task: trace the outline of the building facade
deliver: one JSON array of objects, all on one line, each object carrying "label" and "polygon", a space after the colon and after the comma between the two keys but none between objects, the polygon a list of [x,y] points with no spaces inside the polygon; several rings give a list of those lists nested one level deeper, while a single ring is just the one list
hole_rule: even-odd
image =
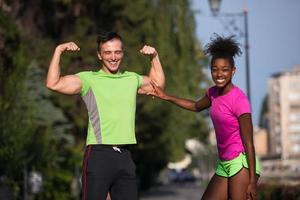
[{"label": "building facade", "polygon": [[268,115],[269,123],[269,133],[268,142],[269,152],[271,155],[278,156],[282,159],[300,159],[300,65],[296,65],[291,71],[284,72],[276,74],[269,78],[268,83],[268,101],[269,111]]},{"label": "building facade", "polygon": [[268,137],[267,130],[263,128],[255,127],[254,128],[254,140],[255,152],[257,156],[261,158],[267,156],[268,154]]}]

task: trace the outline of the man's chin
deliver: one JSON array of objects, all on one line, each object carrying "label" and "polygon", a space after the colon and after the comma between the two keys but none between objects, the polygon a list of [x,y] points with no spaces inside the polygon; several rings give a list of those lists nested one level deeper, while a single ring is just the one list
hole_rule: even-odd
[{"label": "man's chin", "polygon": [[112,73],[117,73],[119,71],[119,67],[112,67],[107,69]]}]

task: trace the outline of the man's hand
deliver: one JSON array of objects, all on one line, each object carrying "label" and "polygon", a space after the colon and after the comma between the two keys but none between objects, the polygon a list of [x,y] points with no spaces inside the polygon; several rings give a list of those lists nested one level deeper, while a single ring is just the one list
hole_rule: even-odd
[{"label": "man's hand", "polygon": [[66,42],[68,43],[63,43],[57,46],[56,49],[58,51],[61,53],[65,52],[66,51],[78,51],[81,49],[73,42]]},{"label": "man's hand", "polygon": [[147,45],[144,45],[143,48],[142,48],[139,50],[141,54],[146,55],[144,56],[149,56],[151,59],[155,57],[156,55],[157,57],[157,52],[155,48]]}]

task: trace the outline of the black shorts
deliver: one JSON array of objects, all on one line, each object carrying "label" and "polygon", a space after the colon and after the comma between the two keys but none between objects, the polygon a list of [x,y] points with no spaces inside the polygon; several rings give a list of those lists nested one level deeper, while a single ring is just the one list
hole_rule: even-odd
[{"label": "black shorts", "polygon": [[108,192],[109,192],[112,200],[138,200],[137,181],[135,171],[136,166],[132,160],[131,154],[127,149],[123,148],[115,148],[115,150],[112,146],[104,145],[87,145],[85,152],[83,165],[82,188],[82,200],[105,200]]}]

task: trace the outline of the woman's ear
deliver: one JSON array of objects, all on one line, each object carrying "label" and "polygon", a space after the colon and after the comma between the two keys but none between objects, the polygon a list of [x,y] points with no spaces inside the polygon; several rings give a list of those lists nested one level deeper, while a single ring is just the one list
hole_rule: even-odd
[{"label": "woman's ear", "polygon": [[232,70],[232,75],[233,77],[236,71],[236,67],[234,66]]}]

